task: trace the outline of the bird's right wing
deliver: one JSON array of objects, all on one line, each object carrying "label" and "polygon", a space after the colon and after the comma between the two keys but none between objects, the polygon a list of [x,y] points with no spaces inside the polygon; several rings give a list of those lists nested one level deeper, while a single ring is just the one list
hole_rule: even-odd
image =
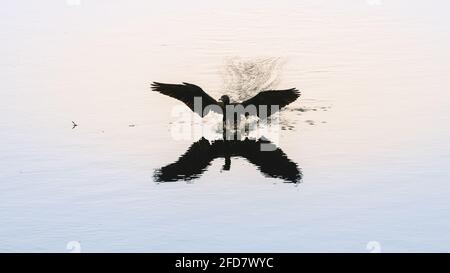
[{"label": "bird's right wing", "polygon": [[[272,90],[262,91],[253,97],[241,103],[245,107],[251,105],[255,106],[257,110],[257,115],[261,118],[260,106],[267,106],[267,117],[278,111],[282,108],[293,102],[300,97],[300,92],[295,88],[284,90]],[[271,107],[274,106],[274,109]]]},{"label": "bird's right wing", "polygon": [[[151,89],[160,93],[171,97],[181,101],[187,105],[190,109],[198,114],[202,117],[206,115],[211,111],[213,111],[219,107],[217,101],[210,96],[198,86],[193,84],[188,83],[178,84],[168,84],[156,82],[151,83]],[[194,98],[196,97],[201,98],[201,108],[195,109],[194,104]],[[212,107],[208,107],[208,111],[205,111],[205,108],[211,105],[215,105],[216,108]],[[198,113],[199,109],[202,113]]]}]

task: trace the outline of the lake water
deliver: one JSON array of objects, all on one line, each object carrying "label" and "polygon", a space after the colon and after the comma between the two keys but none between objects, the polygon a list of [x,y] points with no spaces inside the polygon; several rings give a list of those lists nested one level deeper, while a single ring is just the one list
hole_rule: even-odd
[{"label": "lake water", "polygon": [[[332,1],[229,1],[220,4],[207,1],[92,1],[10,1],[1,5],[0,14],[0,251],[69,252],[74,245],[83,252],[211,252],[339,252],[450,251],[450,54],[449,3],[445,1],[368,0]],[[270,138],[302,175],[301,180],[291,183],[281,176],[270,177],[243,157],[232,158],[229,170],[224,170],[225,158],[216,158],[204,172],[187,181],[162,183],[155,180],[155,171],[174,162],[203,136],[175,140],[171,129],[184,122],[171,114],[180,102],[150,91],[150,81],[175,83],[190,82],[200,86],[215,98],[229,91],[238,99],[262,87],[283,89],[297,87],[303,95],[281,115],[283,129]],[[72,120],[79,125],[72,130]]]}]

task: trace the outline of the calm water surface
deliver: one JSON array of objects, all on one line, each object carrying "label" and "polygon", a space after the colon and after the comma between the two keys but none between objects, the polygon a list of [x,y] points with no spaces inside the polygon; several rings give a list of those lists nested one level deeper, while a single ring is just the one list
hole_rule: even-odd
[{"label": "calm water surface", "polygon": [[[377,241],[384,252],[411,251],[450,251],[450,167],[450,67],[449,4],[445,1],[344,1],[286,1],[276,4],[264,1],[228,1],[222,4],[206,2],[144,1],[82,1],[80,5],[68,5],[63,0],[34,3],[17,1],[2,4],[0,22],[0,251],[67,252],[67,242],[79,241],[83,252],[114,251],[154,252],[159,251],[274,251],[278,252],[333,251],[368,252],[367,243]],[[180,140],[173,139],[171,128],[181,122],[171,114],[179,102],[149,91],[150,81],[196,83],[216,98],[228,91],[238,98],[261,87],[285,88],[298,87],[303,96],[281,115],[285,126],[275,144],[302,173],[301,183],[287,183],[283,176],[269,176],[243,157],[232,158],[230,171],[224,170],[225,159],[217,156],[203,174],[186,181],[159,184],[154,171],[175,161],[203,136]],[[80,126],[72,130],[72,120]]]}]

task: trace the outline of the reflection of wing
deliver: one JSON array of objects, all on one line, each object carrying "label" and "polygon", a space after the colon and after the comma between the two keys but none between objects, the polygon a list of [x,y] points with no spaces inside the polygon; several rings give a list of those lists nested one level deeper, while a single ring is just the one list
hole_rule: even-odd
[{"label": "reflection of wing", "polygon": [[153,82],[151,86],[152,90],[158,92],[176,99],[181,101],[187,105],[191,110],[195,112],[194,105],[194,97],[201,97],[202,107],[202,113],[196,113],[203,117],[203,114],[208,115],[209,111],[214,110],[214,108],[208,107],[207,113],[203,113],[207,105],[217,105],[218,102],[210,96],[198,86],[191,84],[187,83],[179,84],[168,84]]},{"label": "reflection of wing", "polygon": [[[259,93],[255,96],[241,103],[245,107],[249,105],[253,105],[257,108],[258,112],[258,116],[260,116],[259,110],[259,106],[266,105],[267,107],[267,117],[274,113],[278,110],[282,108],[295,101],[300,96],[300,92],[297,89],[293,88],[292,89],[282,90],[273,90],[263,91]],[[271,106],[277,106],[278,109],[272,112]]]},{"label": "reflection of wing", "polygon": [[[257,166],[262,173],[269,177],[280,178],[288,182],[297,183],[302,179],[302,174],[296,163],[292,162],[282,150],[276,147],[271,142],[261,139],[257,141],[248,140],[242,141],[242,145],[238,152],[240,156],[246,158],[251,163]],[[273,147],[273,149],[265,150],[261,147],[267,147],[262,145],[269,145]]]},{"label": "reflection of wing", "polygon": [[213,157],[210,153],[210,146],[209,141],[203,138],[191,145],[187,152],[184,154],[175,162],[155,171],[154,178],[156,182],[172,182],[180,180],[191,180],[197,178],[199,178],[209,165],[213,158]]},{"label": "reflection of wing", "polygon": [[[187,181],[198,178],[202,175],[213,160],[217,158],[225,158],[224,170],[229,170],[231,165],[230,158],[235,157],[242,157],[258,167],[258,168],[265,176],[283,179],[288,182],[295,183],[299,182],[302,178],[302,174],[296,163],[292,162],[281,149],[276,147],[270,142],[263,139],[257,140],[216,140],[211,144],[204,138],[203,138],[191,145],[187,152],[184,154],[175,162],[155,171],[154,178],[156,182],[173,182],[183,180]],[[272,149],[266,150],[267,146],[261,145],[269,145]]]}]

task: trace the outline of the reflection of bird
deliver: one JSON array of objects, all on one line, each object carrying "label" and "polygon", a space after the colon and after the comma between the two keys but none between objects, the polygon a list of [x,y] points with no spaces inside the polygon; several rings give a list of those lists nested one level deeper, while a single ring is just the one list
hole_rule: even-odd
[{"label": "reflection of bird", "polygon": [[[219,100],[219,102],[210,96],[198,86],[189,83],[177,84],[167,84],[155,82],[151,85],[152,90],[174,98],[179,100],[186,104],[190,109],[198,114],[202,117],[206,116],[211,111],[223,113],[226,113],[225,109],[227,105],[248,107],[246,106],[254,106],[254,113],[246,113],[246,115],[253,114],[257,115],[259,117],[268,117],[282,108],[296,100],[300,96],[300,92],[295,88],[284,90],[272,90],[262,91],[255,96],[247,100],[240,103],[231,103],[230,99],[227,95],[223,95]],[[201,107],[196,108],[194,105],[195,97],[201,98]],[[225,114],[224,114],[224,122],[227,118]],[[217,111],[218,109],[222,111]]]},{"label": "reflection of bird", "polygon": [[[154,178],[156,182],[173,182],[181,180],[187,181],[199,178],[215,158],[225,158],[225,163],[222,170],[231,170],[231,157],[242,157],[251,163],[257,166],[260,171],[267,177],[281,178],[287,182],[292,183],[300,182],[302,175],[296,163],[292,162],[280,148],[276,148],[271,142],[264,139],[254,140],[247,139],[243,140],[217,140],[210,143],[205,138],[201,138],[200,140],[192,144],[186,153],[181,156],[177,161],[155,171]],[[272,148],[266,151],[264,150],[262,145],[270,145]]]}]

